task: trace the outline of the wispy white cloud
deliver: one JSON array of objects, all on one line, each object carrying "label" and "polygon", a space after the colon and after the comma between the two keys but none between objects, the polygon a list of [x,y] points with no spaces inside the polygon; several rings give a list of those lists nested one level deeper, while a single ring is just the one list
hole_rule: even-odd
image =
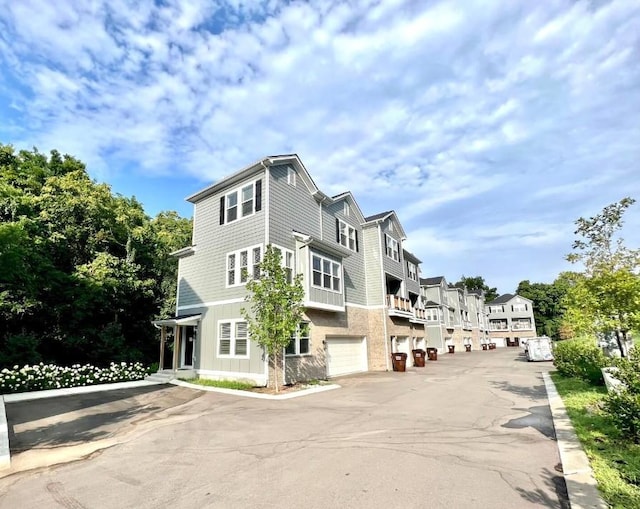
[{"label": "wispy white cloud", "polygon": [[[395,207],[407,229],[422,236],[416,254],[445,249],[473,254],[487,246],[505,251],[517,245],[536,255],[560,258],[560,238],[535,226],[552,223],[555,232],[566,231],[572,220],[622,196],[640,192],[637,163],[640,158],[640,125],[632,113],[640,109],[640,3],[621,0],[588,3],[564,0],[530,3],[470,0],[463,3],[356,0],[348,2],[317,0],[305,2],[222,0],[177,1],[127,0],[52,3],[40,0],[10,2],[0,14],[0,96],[7,105],[0,139],[23,146],[55,147],[83,158],[102,179],[123,172],[169,175],[179,172],[201,180],[214,180],[264,155],[298,152],[322,189],[331,194],[351,189],[367,214]],[[504,234],[508,242],[475,233],[460,240],[451,236],[483,231],[487,223],[497,237],[509,224],[533,227],[529,235]],[[430,258],[426,271],[444,272],[456,257]]]}]

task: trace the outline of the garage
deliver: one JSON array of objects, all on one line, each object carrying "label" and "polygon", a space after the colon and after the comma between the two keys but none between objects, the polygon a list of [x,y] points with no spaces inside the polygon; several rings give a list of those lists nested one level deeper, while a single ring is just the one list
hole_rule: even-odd
[{"label": "garage", "polygon": [[328,337],[325,342],[326,350],[326,355],[327,377],[333,377],[353,373],[367,371],[367,359],[365,338],[361,337]]},{"label": "garage", "polygon": [[395,340],[395,352],[406,353],[409,357],[411,354],[411,348],[409,338],[404,336],[398,336]]}]

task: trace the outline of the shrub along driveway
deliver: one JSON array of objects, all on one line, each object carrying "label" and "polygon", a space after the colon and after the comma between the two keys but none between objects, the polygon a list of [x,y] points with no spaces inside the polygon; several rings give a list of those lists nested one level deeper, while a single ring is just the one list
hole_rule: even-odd
[{"label": "shrub along driveway", "polygon": [[522,362],[517,348],[444,355],[439,360],[405,373],[373,373],[340,379],[343,389],[286,401],[254,400],[210,392],[181,406],[182,421],[154,421],[154,425],[122,437],[120,443],[87,460],[34,473],[24,473],[0,480],[0,507],[50,507],[54,501],[67,507],[235,507],[401,507],[462,508],[567,507],[563,477],[557,471],[559,459],[540,371],[551,369],[549,364]]}]

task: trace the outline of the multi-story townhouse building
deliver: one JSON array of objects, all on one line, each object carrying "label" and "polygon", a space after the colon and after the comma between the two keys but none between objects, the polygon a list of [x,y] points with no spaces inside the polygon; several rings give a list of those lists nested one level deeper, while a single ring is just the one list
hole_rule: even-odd
[{"label": "multi-story townhouse building", "polygon": [[508,294],[504,294],[485,305],[488,321],[490,339],[498,346],[505,346],[511,342],[518,342],[525,338],[536,337],[536,328],[533,310],[533,301],[518,295]]},{"label": "multi-story townhouse building", "polygon": [[448,344],[453,344],[453,336],[455,328],[455,306],[450,303],[449,294],[448,290],[449,286],[446,279],[442,276],[420,279],[421,291],[422,297],[426,311],[426,318],[427,346],[437,348],[440,353],[444,352]]},{"label": "multi-story townhouse building", "polygon": [[[163,367],[192,370],[201,377],[250,380],[263,386],[273,380],[274,370],[266,354],[250,337],[241,310],[249,307],[245,285],[250,277],[260,277],[259,265],[269,244],[280,250],[283,264],[291,275],[303,274],[305,313],[297,332],[286,349],[283,362],[285,383],[361,371],[390,369],[391,351],[408,351],[424,344],[426,316],[420,293],[418,259],[401,246],[407,237],[395,213],[391,211],[365,218],[350,191],[330,198],[319,189],[296,154],[265,158],[186,198],[195,206],[192,245],[173,253],[179,258],[177,309],[175,317],[155,322],[162,330],[161,357]],[[167,332],[173,333],[172,355],[165,355]]]},{"label": "multi-story townhouse building", "polygon": [[481,290],[469,290],[467,293],[468,309],[472,327],[472,343],[474,349],[479,348],[481,344],[489,342],[489,335],[487,325],[487,321],[485,309],[485,303],[484,292]]}]

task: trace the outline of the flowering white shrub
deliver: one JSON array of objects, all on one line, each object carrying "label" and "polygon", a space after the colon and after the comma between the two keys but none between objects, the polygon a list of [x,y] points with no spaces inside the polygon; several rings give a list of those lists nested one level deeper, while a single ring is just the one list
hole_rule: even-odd
[{"label": "flowering white shrub", "polygon": [[70,367],[64,367],[42,363],[32,366],[26,365],[21,368],[17,365],[10,369],[5,368],[0,371],[0,394],[4,394],[51,389],[66,388],[145,379],[150,370],[140,362],[130,363],[122,362],[120,363],[111,363],[109,367],[105,368],[96,367],[89,364],[83,365],[76,364]]}]

